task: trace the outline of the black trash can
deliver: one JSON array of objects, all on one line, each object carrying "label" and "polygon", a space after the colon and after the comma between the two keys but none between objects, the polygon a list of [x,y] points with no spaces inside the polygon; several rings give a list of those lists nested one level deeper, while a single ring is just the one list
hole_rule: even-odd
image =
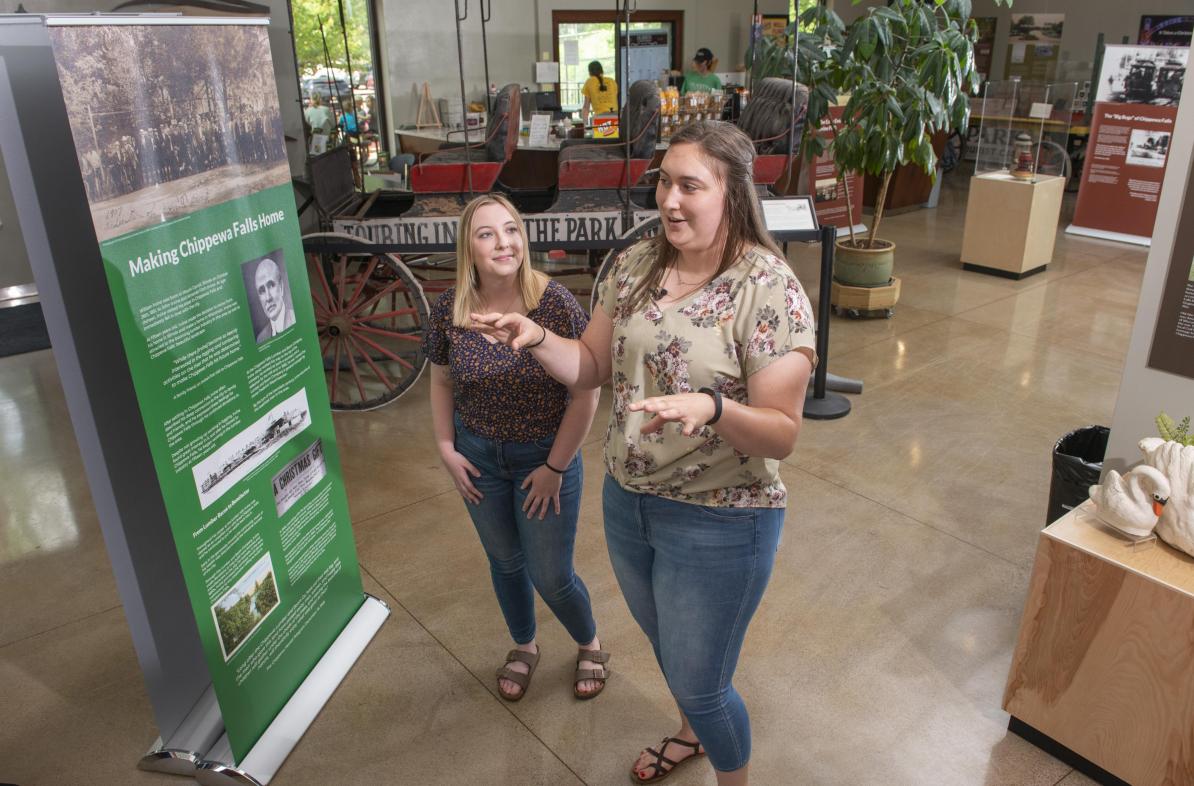
[{"label": "black trash can", "polygon": [[1087,499],[1090,486],[1098,483],[1109,437],[1109,427],[1095,425],[1077,429],[1064,435],[1056,442],[1053,452],[1053,468],[1048,505],[1046,524],[1051,523]]}]

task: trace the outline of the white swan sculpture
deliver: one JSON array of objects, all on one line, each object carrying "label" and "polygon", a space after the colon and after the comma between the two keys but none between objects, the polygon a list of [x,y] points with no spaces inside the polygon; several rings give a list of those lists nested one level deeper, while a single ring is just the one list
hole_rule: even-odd
[{"label": "white swan sculpture", "polygon": [[1158,536],[1177,549],[1194,556],[1194,446],[1188,446],[1154,437],[1141,440],[1138,445],[1144,455],[1145,465],[1160,471],[1167,478],[1169,485],[1169,500],[1160,517],[1155,531]]},{"label": "white swan sculpture", "polygon": [[1150,535],[1157,526],[1170,495],[1170,482],[1164,473],[1150,465],[1139,465],[1122,476],[1113,470],[1108,472],[1102,485],[1092,485],[1089,491],[1091,500],[1096,504],[1098,517],[1107,524],[1135,538],[1141,538]]}]

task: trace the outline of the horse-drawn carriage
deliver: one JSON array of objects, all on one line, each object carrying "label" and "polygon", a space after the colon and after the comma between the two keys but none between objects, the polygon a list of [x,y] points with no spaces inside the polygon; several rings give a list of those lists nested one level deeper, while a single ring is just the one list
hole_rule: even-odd
[{"label": "horse-drawn carriage", "polygon": [[[316,321],[333,410],[368,410],[390,402],[415,384],[426,364],[421,342],[429,311],[428,294],[436,294],[451,284],[458,217],[472,195],[500,190],[523,214],[531,252],[563,251],[587,256],[585,264],[548,265],[549,275],[582,275],[592,289],[613,252],[659,229],[651,165],[659,154],[659,93],[653,82],[632,84],[620,120],[621,139],[604,142],[569,140],[561,145],[556,183],[549,189],[516,189],[503,186],[501,175],[517,150],[521,93],[518,85],[506,85],[495,99],[481,143],[446,146],[417,163],[410,171],[410,191],[356,192],[347,150],[335,149],[310,160],[310,194],[324,230],[303,237]],[[790,149],[798,148],[808,90],[784,79],[765,79],[738,123],[756,142],[755,185],[764,196],[791,164]]]}]

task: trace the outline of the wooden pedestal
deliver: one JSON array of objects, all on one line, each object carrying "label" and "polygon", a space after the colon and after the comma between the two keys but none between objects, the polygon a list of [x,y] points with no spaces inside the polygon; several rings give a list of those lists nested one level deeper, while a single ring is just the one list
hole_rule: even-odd
[{"label": "wooden pedestal", "polygon": [[1043,271],[1052,258],[1064,189],[1064,179],[1056,176],[1040,177],[1035,183],[1019,180],[1006,173],[985,173],[971,178],[961,257],[965,269],[1018,279]]},{"label": "wooden pedestal", "polygon": [[1022,621],[1002,705],[1013,717],[1114,776],[1137,786],[1194,783],[1194,559],[1159,541],[1147,548],[1135,547],[1098,523],[1088,502],[1050,525],[1041,535]]},{"label": "wooden pedestal", "polygon": [[890,285],[877,287],[857,287],[845,285],[832,280],[830,303],[836,313],[844,312],[850,316],[879,316],[890,317],[894,306],[899,298],[901,283],[899,278],[892,276]]}]

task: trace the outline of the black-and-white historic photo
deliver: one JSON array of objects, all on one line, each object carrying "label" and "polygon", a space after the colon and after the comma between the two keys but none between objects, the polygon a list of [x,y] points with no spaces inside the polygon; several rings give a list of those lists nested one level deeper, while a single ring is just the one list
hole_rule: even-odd
[{"label": "black-and-white historic photo", "polygon": [[1160,105],[1176,105],[1180,99],[1188,57],[1189,49],[1176,47],[1134,47],[1112,46],[1107,48],[1096,96],[1097,102],[1140,103]]},{"label": "black-and-white historic photo", "polygon": [[1146,166],[1161,168],[1165,166],[1171,136],[1170,132],[1161,132],[1149,129],[1132,129],[1125,163],[1133,165]]},{"label": "black-and-white historic photo", "polygon": [[222,445],[192,468],[201,509],[205,509],[226,493],[237,482],[262,464],[290,439],[310,425],[311,419],[305,387],[275,406],[264,415]]},{"label": "black-and-white historic photo", "polygon": [[97,233],[100,241],[290,180],[266,27],[238,25],[118,25],[114,26],[68,26],[51,28],[68,114]]},{"label": "black-and-white historic photo", "polygon": [[241,268],[248,301],[253,332],[258,344],[262,344],[295,325],[295,313],[282,250],[278,249],[263,256],[244,263]]}]

